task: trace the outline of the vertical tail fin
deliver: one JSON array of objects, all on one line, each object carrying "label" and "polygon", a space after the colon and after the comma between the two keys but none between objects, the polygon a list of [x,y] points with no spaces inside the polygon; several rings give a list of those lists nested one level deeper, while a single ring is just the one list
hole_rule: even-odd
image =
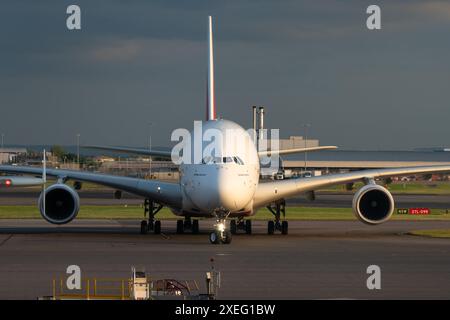
[{"label": "vertical tail fin", "polygon": [[210,15],[208,18],[208,34],[207,38],[208,46],[208,64],[207,87],[207,120],[212,120],[216,119],[215,97],[214,82],[214,66],[213,43],[212,22],[212,18]]}]

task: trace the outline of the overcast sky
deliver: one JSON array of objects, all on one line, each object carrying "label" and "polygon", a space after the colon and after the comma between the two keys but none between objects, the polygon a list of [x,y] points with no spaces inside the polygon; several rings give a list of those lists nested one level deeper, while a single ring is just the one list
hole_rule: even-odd
[{"label": "overcast sky", "polygon": [[[302,135],[301,123],[311,123],[310,134],[325,144],[334,144],[346,149],[409,149],[417,147],[450,145],[450,1],[270,1],[266,0],[212,1],[60,1],[31,1],[2,1],[0,12],[0,132],[5,133],[5,144],[75,144],[76,134],[80,132],[82,144],[146,146],[151,131],[154,146],[168,144],[172,130],[179,127],[192,128],[192,121],[204,119],[205,109],[206,42],[207,15],[214,15],[217,108],[219,116],[238,122],[246,128],[251,126],[251,105],[264,105],[266,109],[266,124],[272,128],[281,128],[281,136]],[[82,12],[82,31],[69,31],[66,27],[66,7],[72,3],[80,5]],[[366,28],[366,6],[377,3],[382,9],[382,30],[370,31]]]}]

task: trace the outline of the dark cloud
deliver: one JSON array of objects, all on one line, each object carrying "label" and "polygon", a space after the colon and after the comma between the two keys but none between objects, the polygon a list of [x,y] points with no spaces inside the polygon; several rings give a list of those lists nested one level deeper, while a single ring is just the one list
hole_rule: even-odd
[{"label": "dark cloud", "polygon": [[[30,1],[2,1],[0,13],[0,100],[1,107],[0,130],[5,133],[7,143],[28,144],[73,144],[77,132],[82,133],[82,142],[93,144],[146,145],[151,129],[154,143],[166,144],[173,128],[191,126],[193,121],[204,116],[206,53],[206,16],[211,13],[216,17],[215,36],[218,111],[222,116],[250,126],[250,105],[263,103],[267,108],[267,123],[272,127],[281,127],[283,136],[301,134],[300,123],[312,123],[311,133],[325,143],[336,144],[348,148],[385,149],[406,149],[418,146],[447,145],[450,92],[447,88],[450,78],[448,31],[450,27],[450,5],[443,1],[381,1],[383,27],[381,31],[370,32],[365,27],[367,1],[131,1]],[[74,2],[82,7],[82,31],[70,32],[65,28],[66,6]]]}]

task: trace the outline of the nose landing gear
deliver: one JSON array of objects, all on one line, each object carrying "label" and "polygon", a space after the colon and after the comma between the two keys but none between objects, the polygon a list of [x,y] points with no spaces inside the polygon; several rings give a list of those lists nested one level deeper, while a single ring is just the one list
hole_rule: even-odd
[{"label": "nose landing gear", "polygon": [[232,237],[231,233],[229,230],[225,230],[225,221],[224,219],[222,220],[218,220],[218,221],[215,225],[215,230],[209,234],[209,239],[212,244],[227,244],[231,243]]},{"label": "nose landing gear", "polygon": [[232,237],[230,230],[226,230],[226,218],[228,217],[229,213],[230,212],[225,212],[221,210],[215,212],[216,218],[217,216],[217,221],[215,225],[214,226],[214,231],[210,233],[209,238],[210,242],[213,244],[227,244],[231,243]]}]

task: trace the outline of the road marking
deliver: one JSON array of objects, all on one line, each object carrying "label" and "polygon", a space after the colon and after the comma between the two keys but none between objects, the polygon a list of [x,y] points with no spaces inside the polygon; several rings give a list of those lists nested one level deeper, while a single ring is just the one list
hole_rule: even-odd
[{"label": "road marking", "polygon": [[169,238],[170,240],[170,237],[163,233],[160,233],[162,237],[168,240]]},{"label": "road marking", "polygon": [[0,246],[2,246],[13,237],[13,234],[10,234],[8,237],[1,242],[0,241]]}]

